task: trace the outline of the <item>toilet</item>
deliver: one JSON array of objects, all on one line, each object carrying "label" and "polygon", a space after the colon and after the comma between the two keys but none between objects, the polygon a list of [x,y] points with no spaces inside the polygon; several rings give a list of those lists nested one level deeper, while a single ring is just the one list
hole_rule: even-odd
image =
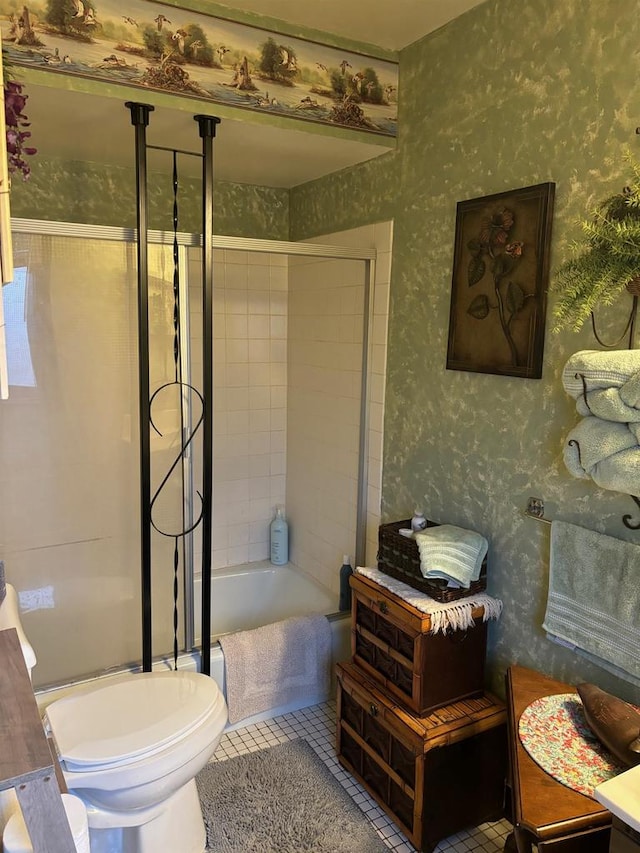
[{"label": "toilet", "polygon": [[[194,777],[209,760],[218,744],[227,721],[227,707],[223,696],[214,680],[200,673],[163,671],[110,677],[96,686],[54,701],[46,710],[43,725],[54,741],[64,777],[70,792],[80,798],[86,805],[92,853],[203,853],[206,845],[206,833]],[[0,629],[14,626],[17,630],[29,672],[35,661],[35,655],[23,632],[15,590],[7,583],[7,594],[0,606]]]}]

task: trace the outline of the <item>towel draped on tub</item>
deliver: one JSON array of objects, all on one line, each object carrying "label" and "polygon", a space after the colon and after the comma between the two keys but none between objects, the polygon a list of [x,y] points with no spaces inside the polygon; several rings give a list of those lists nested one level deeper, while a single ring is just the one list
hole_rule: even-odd
[{"label": "towel draped on tub", "polygon": [[330,693],[332,649],[330,624],[323,614],[290,618],[251,630],[225,635],[220,638],[225,660],[225,680],[229,722],[234,723],[249,716],[302,700],[311,704],[325,700]]},{"label": "towel draped on tub", "polygon": [[640,545],[615,538],[565,522],[552,521],[549,590],[543,626],[552,639],[557,640],[581,653],[598,665],[635,684],[640,685],[640,627],[637,616],[640,611]]}]

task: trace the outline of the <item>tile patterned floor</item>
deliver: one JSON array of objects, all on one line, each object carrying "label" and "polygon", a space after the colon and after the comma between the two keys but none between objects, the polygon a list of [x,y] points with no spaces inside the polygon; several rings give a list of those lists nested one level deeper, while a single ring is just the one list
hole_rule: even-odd
[{"label": "tile patterned floor", "polygon": [[[221,760],[262,749],[297,738],[304,738],[313,748],[330,770],[368,817],[387,846],[396,853],[416,853],[416,849],[368,794],[338,763],[335,753],[335,701],[330,701],[224,734],[212,761]],[[441,842],[433,853],[502,853],[505,839],[512,826],[506,819],[493,823],[486,823],[455,835]]]}]

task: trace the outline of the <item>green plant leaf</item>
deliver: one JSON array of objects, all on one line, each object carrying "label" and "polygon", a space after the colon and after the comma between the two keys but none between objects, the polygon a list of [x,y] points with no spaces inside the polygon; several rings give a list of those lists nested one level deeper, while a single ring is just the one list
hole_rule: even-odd
[{"label": "green plant leaf", "polygon": [[482,320],[488,316],[490,309],[488,298],[485,294],[480,294],[474,298],[466,312],[476,319]]},{"label": "green plant leaf", "polygon": [[471,253],[475,254],[479,254],[482,250],[482,243],[477,238],[473,238],[468,241],[467,247]]},{"label": "green plant leaf", "polygon": [[468,270],[468,286],[470,287],[478,283],[484,276],[486,269],[486,264],[481,256],[475,256],[470,259]]},{"label": "green plant leaf", "polygon": [[631,168],[632,178],[620,193],[606,197],[591,210],[588,217],[580,220],[582,239],[571,246],[570,257],[561,264],[554,277],[553,288],[559,295],[554,310],[554,332],[564,328],[579,329],[598,305],[606,305],[616,301],[624,290],[626,283],[640,274],[640,163],[627,151],[626,159]]}]

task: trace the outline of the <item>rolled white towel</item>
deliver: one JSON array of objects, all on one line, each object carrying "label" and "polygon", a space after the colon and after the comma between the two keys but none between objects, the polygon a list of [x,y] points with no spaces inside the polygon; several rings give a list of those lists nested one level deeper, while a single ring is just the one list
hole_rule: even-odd
[{"label": "rolled white towel", "polygon": [[[592,415],[605,420],[623,423],[640,422],[640,371],[634,374],[619,387],[612,387],[586,392],[577,398],[576,408],[580,415]],[[585,379],[585,388],[588,389],[589,382]]]},{"label": "rolled white towel", "polygon": [[608,351],[592,350],[575,352],[568,359],[563,370],[562,377],[563,387],[567,393],[574,397],[580,396],[583,391],[582,377],[588,380],[593,390],[611,387],[619,387],[640,369],[640,359],[637,350]]},{"label": "rolled white towel", "polygon": [[603,420],[597,417],[586,417],[568,434],[564,447],[563,456],[566,467],[574,477],[582,479],[591,477],[597,465],[621,452],[633,448],[640,455],[637,436],[629,428],[627,424],[617,423]]},{"label": "rolled white towel", "polygon": [[640,453],[637,446],[620,452],[603,460],[594,467],[591,476],[594,482],[602,488],[634,496],[640,497]]},{"label": "rolled white towel", "polygon": [[586,391],[594,391],[611,387],[619,388],[629,379],[640,370],[640,350],[622,350],[594,351],[588,350],[574,353],[568,360],[563,370],[562,378],[563,386],[566,392],[576,400],[584,394],[583,376],[588,386]]}]

